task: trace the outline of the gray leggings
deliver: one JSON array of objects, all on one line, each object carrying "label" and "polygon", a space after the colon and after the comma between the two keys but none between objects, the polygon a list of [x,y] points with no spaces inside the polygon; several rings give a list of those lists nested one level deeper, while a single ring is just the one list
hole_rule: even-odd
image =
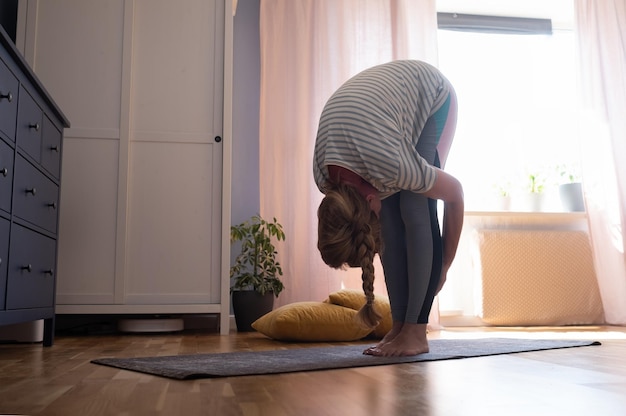
[{"label": "gray leggings", "polygon": [[[441,276],[443,247],[437,212],[437,201],[409,191],[402,191],[382,200],[381,222],[383,245],[381,257],[393,320],[408,323],[427,323],[432,305]],[[429,164],[440,167],[439,159],[436,148],[449,111],[446,105],[428,120],[421,134],[416,148],[418,152]]]}]

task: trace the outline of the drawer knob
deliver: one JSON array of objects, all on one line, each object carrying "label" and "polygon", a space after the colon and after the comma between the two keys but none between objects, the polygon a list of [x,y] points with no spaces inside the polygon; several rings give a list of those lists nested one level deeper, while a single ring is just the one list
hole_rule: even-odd
[{"label": "drawer knob", "polygon": [[30,273],[32,270],[32,266],[31,264],[27,264],[29,265],[23,266],[22,265],[21,270],[26,271]]},{"label": "drawer knob", "polygon": [[56,202],[52,202],[46,205],[48,206],[48,207],[53,209],[56,210],[57,206]]},{"label": "drawer knob", "polygon": [[29,188],[31,189],[26,189],[25,193],[28,194],[33,194],[31,195],[35,196],[37,192],[36,188]]},{"label": "drawer knob", "polygon": [[40,129],[40,125],[39,123],[35,123],[33,124],[29,124],[29,128],[33,129],[38,132]]},{"label": "drawer knob", "polygon": [[58,153],[59,153],[60,149],[58,145],[56,146],[52,146],[51,145],[50,150],[55,152]]},{"label": "drawer knob", "polygon": [[5,99],[9,100],[8,101],[8,102],[12,102],[13,100],[13,94],[10,92],[9,92],[5,94],[1,92],[0,93],[0,100]]},{"label": "drawer knob", "polygon": [[0,174],[2,174],[5,178],[8,174],[8,169],[6,168],[4,168],[0,170]]},{"label": "drawer knob", "polygon": [[54,275],[54,271],[53,269],[49,269],[42,272],[47,275],[52,275],[50,276]]}]

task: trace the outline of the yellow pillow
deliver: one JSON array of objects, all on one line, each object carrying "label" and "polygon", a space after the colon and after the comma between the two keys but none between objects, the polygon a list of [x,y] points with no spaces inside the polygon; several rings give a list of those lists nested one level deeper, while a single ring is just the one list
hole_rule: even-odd
[{"label": "yellow pillow", "polygon": [[[362,291],[350,289],[343,289],[329,295],[328,302],[337,305],[352,309],[359,311],[366,301],[364,293]],[[384,296],[376,295],[374,302],[374,307],[378,313],[382,315],[382,319],[378,326],[373,330],[371,335],[378,338],[382,338],[391,330],[393,323],[390,307],[389,299]]]},{"label": "yellow pillow", "polygon": [[252,325],[255,330],[273,339],[288,341],[354,341],[364,338],[371,331],[359,327],[355,321],[356,310],[328,303],[318,302],[295,302],[278,308],[256,320]]}]

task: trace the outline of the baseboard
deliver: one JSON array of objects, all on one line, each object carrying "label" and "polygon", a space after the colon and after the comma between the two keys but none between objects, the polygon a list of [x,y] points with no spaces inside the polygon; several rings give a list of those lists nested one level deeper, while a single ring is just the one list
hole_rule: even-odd
[{"label": "baseboard", "polygon": [[481,318],[477,316],[455,315],[440,315],[440,325],[444,327],[481,327],[487,325]]}]

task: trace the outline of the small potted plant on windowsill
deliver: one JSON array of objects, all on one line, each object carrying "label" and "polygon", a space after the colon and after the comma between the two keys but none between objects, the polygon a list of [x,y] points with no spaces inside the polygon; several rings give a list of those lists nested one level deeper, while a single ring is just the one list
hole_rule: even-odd
[{"label": "small potted plant on windowsill", "polygon": [[544,209],[545,196],[544,192],[546,179],[542,172],[538,170],[527,173],[527,176],[525,200],[525,210],[533,212],[538,212]]},{"label": "small potted plant on windowsill", "polygon": [[584,212],[585,208],[583,196],[581,179],[577,169],[566,165],[562,165],[558,167],[558,171],[560,180],[559,187],[559,195],[564,210],[570,212]]},{"label": "small potted plant on windowsill", "polygon": [[231,226],[230,233],[231,243],[241,242],[241,250],[230,270],[232,302],[238,331],[253,331],[251,325],[254,321],[272,310],[274,300],[285,287],[279,277],[284,274],[280,264],[276,258],[277,252],[272,240],[285,240],[285,234],[281,225],[274,217],[272,222],[264,220],[260,215],[256,215],[238,225]]},{"label": "small potted plant on windowsill", "polygon": [[512,186],[510,180],[503,179],[494,184],[493,187],[495,191],[496,199],[496,209],[500,211],[511,211],[511,188]]}]

